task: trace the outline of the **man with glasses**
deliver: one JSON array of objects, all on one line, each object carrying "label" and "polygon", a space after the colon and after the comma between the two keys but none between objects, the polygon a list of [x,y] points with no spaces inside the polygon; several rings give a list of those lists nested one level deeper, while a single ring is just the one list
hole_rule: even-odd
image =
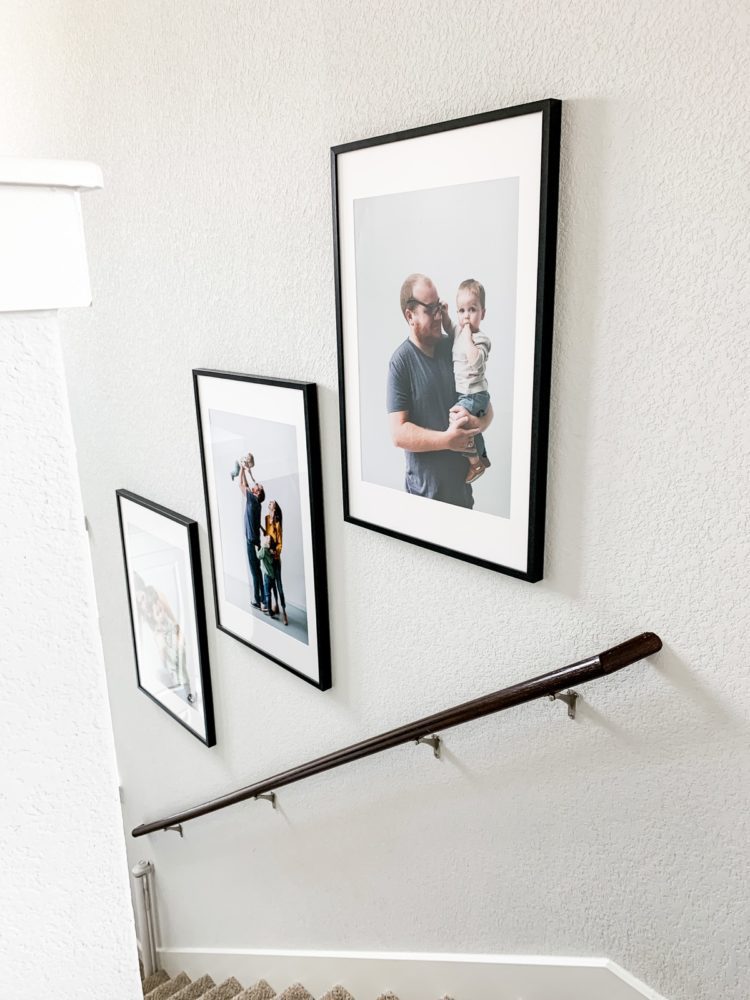
[{"label": "man with glasses", "polygon": [[405,452],[405,489],[409,493],[469,508],[473,507],[472,487],[465,483],[467,466],[465,453],[473,448],[475,433],[485,431],[492,419],[491,404],[485,417],[477,418],[455,405],[457,400],[452,359],[452,338],[443,335],[442,324],[443,304],[431,279],[422,274],[411,274],[401,287],[400,306],[409,328],[408,338],[395,350],[390,360],[387,385],[387,407],[393,443]]}]

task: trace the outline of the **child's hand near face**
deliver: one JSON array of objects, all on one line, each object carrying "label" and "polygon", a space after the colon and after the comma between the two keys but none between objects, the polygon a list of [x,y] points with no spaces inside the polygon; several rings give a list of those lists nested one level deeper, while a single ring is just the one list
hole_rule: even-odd
[{"label": "child's hand near face", "polygon": [[459,332],[459,337],[465,338],[467,348],[470,344],[473,348],[475,345],[473,334],[478,331],[474,329],[469,318],[467,317],[460,320],[461,325]]},{"label": "child's hand near face", "polygon": [[472,334],[479,331],[479,327],[478,322],[472,322],[472,315],[466,313],[460,316],[459,321],[461,333],[466,335],[470,340]]}]

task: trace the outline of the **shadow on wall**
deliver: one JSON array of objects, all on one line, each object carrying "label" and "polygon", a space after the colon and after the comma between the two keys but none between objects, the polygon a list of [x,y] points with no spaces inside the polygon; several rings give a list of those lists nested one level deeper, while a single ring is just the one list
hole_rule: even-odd
[{"label": "shadow on wall", "polygon": [[[551,398],[545,581],[539,584],[572,598],[578,596],[581,577],[582,527],[586,522],[586,503],[590,477],[586,475],[590,429],[591,373],[601,323],[601,249],[607,232],[602,208],[609,186],[608,176],[612,153],[612,111],[605,100],[565,100],[562,115],[557,258]],[[564,411],[559,399],[561,385],[565,387]]]}]

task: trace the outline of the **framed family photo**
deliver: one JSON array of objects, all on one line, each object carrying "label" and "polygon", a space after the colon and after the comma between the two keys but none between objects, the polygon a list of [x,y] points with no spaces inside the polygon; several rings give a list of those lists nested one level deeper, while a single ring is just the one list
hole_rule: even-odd
[{"label": "framed family photo", "polygon": [[207,370],[193,370],[218,628],[324,691],[331,686],[330,642],[316,384]]},{"label": "framed family photo", "polygon": [[344,503],[345,520],[532,582],[542,579],[558,188],[561,102],[547,100],[337,146],[331,150]]},{"label": "framed family photo", "polygon": [[138,684],[144,693],[207,746],[216,745],[197,522],[126,490],[116,490]]}]

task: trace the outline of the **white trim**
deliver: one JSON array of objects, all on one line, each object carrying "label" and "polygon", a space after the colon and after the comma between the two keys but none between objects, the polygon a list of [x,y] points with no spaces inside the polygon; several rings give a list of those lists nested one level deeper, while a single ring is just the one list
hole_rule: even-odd
[{"label": "white trim", "polygon": [[102,172],[96,164],[83,162],[0,158],[0,313],[46,311],[90,305],[92,299],[80,203],[80,192],[102,187]]},{"label": "white trim", "polygon": [[101,189],[103,185],[102,169],[96,164],[85,161],[0,157],[0,184],[8,185],[62,187],[83,190]]},{"label": "white trim", "polygon": [[446,993],[461,1000],[497,1000],[498,996],[521,997],[525,1000],[638,1000],[666,1000],[662,996],[607,958],[594,957],[354,951],[176,947],[158,949],[163,967],[173,975],[183,970],[192,977],[209,974],[216,980],[234,975],[247,987],[260,978],[266,978],[278,992],[297,981],[317,995],[339,982],[356,997],[365,997],[391,990],[403,1000],[433,1000]]},{"label": "white trim", "polygon": [[624,982],[632,987],[636,992],[641,994],[649,1000],[666,1000],[663,996],[629,972],[611,960],[607,960],[607,967]]},{"label": "white trim", "polygon": [[375,961],[427,961],[431,962],[547,966],[604,968],[611,967],[613,972],[618,967],[605,958],[587,957],[482,954],[464,953],[377,952],[363,951],[270,949],[174,947],[160,949],[161,951],[188,954],[256,956],[332,959],[349,959]]}]

